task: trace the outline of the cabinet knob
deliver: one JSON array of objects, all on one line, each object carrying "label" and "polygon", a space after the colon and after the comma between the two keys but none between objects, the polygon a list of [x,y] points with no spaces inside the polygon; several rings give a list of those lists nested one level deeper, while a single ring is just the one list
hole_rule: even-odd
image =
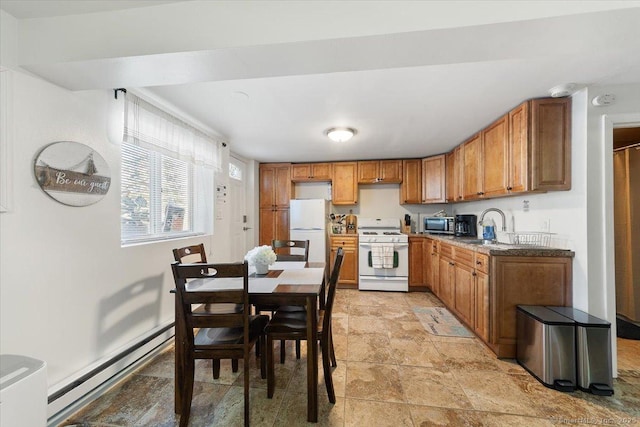
[{"label": "cabinet knob", "polygon": [[450,264],[451,266],[456,265],[452,262],[449,262],[449,266]]},{"label": "cabinet knob", "polygon": [[472,276],[477,276],[477,274],[478,273],[474,272],[473,271]]},{"label": "cabinet knob", "polygon": [[513,188],[514,187],[508,186],[507,189],[509,191],[511,191]]},{"label": "cabinet knob", "polygon": [[480,261],[476,261],[477,266],[478,265],[481,265],[483,263]]}]

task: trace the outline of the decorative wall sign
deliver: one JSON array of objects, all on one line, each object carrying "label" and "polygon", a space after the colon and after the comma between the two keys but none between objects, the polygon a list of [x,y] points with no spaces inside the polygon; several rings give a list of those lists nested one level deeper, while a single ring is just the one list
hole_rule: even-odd
[{"label": "decorative wall sign", "polygon": [[55,200],[63,204],[71,206],[86,206],[96,203],[106,195],[110,186],[110,171],[108,165],[101,155],[88,146],[80,143],[68,141],[62,141],[53,143],[43,148],[36,158],[34,165],[34,171],[36,179],[43,191]]}]

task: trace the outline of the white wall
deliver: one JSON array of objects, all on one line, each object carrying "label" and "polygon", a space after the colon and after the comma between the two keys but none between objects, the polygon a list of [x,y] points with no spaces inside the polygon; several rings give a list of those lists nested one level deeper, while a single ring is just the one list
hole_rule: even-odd
[{"label": "white wall", "polygon": [[[120,140],[108,138],[119,133],[117,116],[122,101],[115,101],[112,91],[70,92],[22,73],[11,72],[11,98],[8,103],[12,119],[10,125],[13,173],[10,177],[13,194],[10,211],[0,215],[0,352],[27,355],[47,362],[49,388],[157,327],[173,321],[173,296],[168,292],[174,287],[170,267],[172,248],[204,241],[214,261],[224,260],[229,247],[228,212],[223,212],[224,219],[215,223],[215,235],[127,247],[120,247]],[[111,189],[99,203],[85,207],[68,207],[54,201],[40,189],[34,178],[33,165],[35,155],[46,144],[64,140],[80,142],[93,148],[103,156],[111,168]],[[227,173],[221,173],[215,180],[225,183]],[[228,150],[224,150],[223,165],[227,163]]]}]

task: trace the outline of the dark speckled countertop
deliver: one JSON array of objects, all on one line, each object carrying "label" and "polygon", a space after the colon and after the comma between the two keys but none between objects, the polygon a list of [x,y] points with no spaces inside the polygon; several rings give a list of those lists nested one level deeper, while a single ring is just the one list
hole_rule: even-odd
[{"label": "dark speckled countertop", "polygon": [[415,234],[409,234],[410,237],[428,237],[432,239],[437,240],[489,255],[500,256],[518,256],[525,257],[532,256],[555,257],[572,257],[576,254],[570,250],[543,246],[523,245],[519,245],[506,243],[486,244],[481,243],[480,239],[427,234]]}]

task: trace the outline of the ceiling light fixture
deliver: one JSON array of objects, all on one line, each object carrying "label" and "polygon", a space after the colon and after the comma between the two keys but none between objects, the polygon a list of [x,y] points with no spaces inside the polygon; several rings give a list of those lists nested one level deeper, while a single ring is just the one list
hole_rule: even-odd
[{"label": "ceiling light fixture", "polygon": [[568,83],[566,84],[562,84],[554,87],[549,90],[550,96],[554,98],[565,97],[572,95],[575,91],[577,87],[576,83]]},{"label": "ceiling light fixture", "polygon": [[337,142],[345,142],[351,139],[358,132],[352,128],[341,127],[332,128],[328,129],[325,133],[332,141]]}]

